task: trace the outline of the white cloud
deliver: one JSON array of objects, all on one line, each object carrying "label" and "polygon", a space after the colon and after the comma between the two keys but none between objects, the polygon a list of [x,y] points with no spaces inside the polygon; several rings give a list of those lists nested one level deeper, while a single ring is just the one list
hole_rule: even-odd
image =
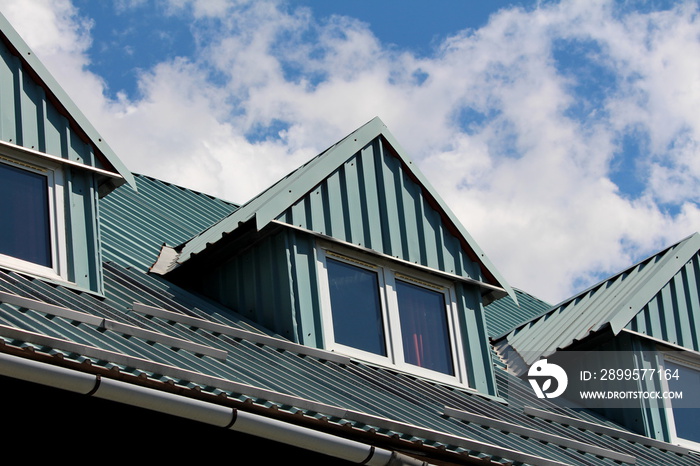
[{"label": "white cloud", "polygon": [[[189,16],[198,48],[196,56],[165,60],[140,74],[140,97],[107,99],[102,79],[89,71],[90,20],[79,16],[68,2],[1,0],[0,7],[131,169],[242,203],[332,143],[376,115],[382,118],[511,284],[554,302],[604,274],[615,272],[645,255],[700,229],[698,186],[700,179],[700,61],[700,26],[696,2],[680,4],[670,10],[645,13],[624,11],[619,2],[574,0],[544,3],[538,10],[503,9],[479,30],[457,31],[429,56],[416,56],[381,43],[365,23],[345,17],[315,18],[307,9],[294,9],[277,2],[209,2],[172,0],[169,13]],[[614,170],[623,156],[620,140],[629,135],[642,138],[636,162],[641,168],[640,192],[625,192],[615,184]],[[588,69],[557,54],[580,53]],[[580,93],[585,86],[596,86],[596,96]],[[123,2],[124,12],[140,2]],[[45,27],[35,28],[39,17]]]}]

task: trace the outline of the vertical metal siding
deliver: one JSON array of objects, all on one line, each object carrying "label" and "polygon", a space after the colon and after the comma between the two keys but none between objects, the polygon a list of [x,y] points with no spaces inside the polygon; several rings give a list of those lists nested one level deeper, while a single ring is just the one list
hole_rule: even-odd
[{"label": "vertical metal siding", "polygon": [[679,271],[629,323],[625,328],[641,333],[696,351],[700,351],[700,345],[698,341],[698,335],[700,335],[700,260],[697,254],[684,265]]},{"label": "vertical metal siding", "polygon": [[469,260],[458,239],[450,233],[437,212],[433,209],[420,186],[402,169],[400,160],[387,153],[379,139],[375,140],[357,153],[306,195],[279,216],[278,220],[408,261],[462,276],[479,279],[478,267]]},{"label": "vertical metal siding", "polygon": [[[422,189],[401,166],[401,161],[384,150],[381,140],[377,138],[350,158],[307,194],[281,214],[276,220],[361,246],[414,263],[462,276],[479,279],[478,267],[470,260],[457,238],[449,232],[440,215],[431,205]],[[477,289],[460,285],[456,287],[464,354],[471,384],[484,393],[495,394],[495,386],[482,307]],[[306,306],[297,303],[296,309],[299,325],[305,329],[299,337],[306,344],[321,345],[320,323],[311,319],[318,319],[317,278],[313,264],[314,254],[308,250],[308,235],[295,232],[290,253],[295,299],[306,298]],[[313,314],[309,312],[309,306],[315,306]]]},{"label": "vertical metal siding", "polygon": [[458,284],[456,288],[460,331],[462,338],[462,351],[464,355],[469,385],[480,392],[493,395],[497,394],[495,377],[493,370],[492,357],[485,324],[483,310],[477,290]]},{"label": "vertical metal siding", "polygon": [[0,139],[55,156],[93,166],[98,166],[89,145],[71,128],[67,118],[59,113],[47,98],[45,90],[33,80],[24,68],[21,60],[10,52],[4,44],[0,43]]},{"label": "vertical metal siding", "polygon": [[[5,141],[62,158],[94,166],[95,158],[90,146],[74,132],[65,116],[61,115],[48,99],[44,88],[34,81],[19,58],[10,52],[4,43],[0,43],[0,138]],[[68,280],[84,288],[102,293],[102,286],[97,219],[96,182],[91,174],[65,167],[63,171],[64,185],[64,205],[56,207],[64,212]]]},{"label": "vertical metal siding", "polygon": [[[286,236],[289,233],[284,231],[266,238],[245,252],[200,277],[200,286],[203,293],[242,315],[291,340],[299,342],[299,332],[310,331],[304,325],[304,319],[309,318],[318,306],[308,306],[309,300],[315,299],[315,289],[312,294],[306,286],[313,282],[312,271],[304,271],[304,254],[295,251],[300,245]],[[302,318],[298,314],[299,307],[306,313]]]}]

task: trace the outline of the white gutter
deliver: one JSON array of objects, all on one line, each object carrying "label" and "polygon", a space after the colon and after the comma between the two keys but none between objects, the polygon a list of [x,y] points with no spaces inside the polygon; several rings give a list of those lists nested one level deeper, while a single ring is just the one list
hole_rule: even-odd
[{"label": "white gutter", "polygon": [[256,436],[305,449],[348,461],[373,466],[429,466],[429,464],[405,455],[311,429],[228,407],[127,383],[11,355],[0,353],[0,374],[6,376],[107,400],[156,411]]}]

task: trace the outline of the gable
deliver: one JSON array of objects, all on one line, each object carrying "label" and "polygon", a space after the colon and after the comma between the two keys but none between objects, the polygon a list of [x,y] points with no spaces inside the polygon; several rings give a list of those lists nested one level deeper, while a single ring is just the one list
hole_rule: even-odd
[{"label": "gable", "polygon": [[379,118],[375,118],[257,196],[211,228],[164,255],[168,260],[153,269],[165,275],[198,257],[216,256],[218,247],[246,224],[259,231],[274,223],[287,225],[410,263],[453,275],[480,287],[486,303],[508,294],[517,299],[507,283],[476,243],[398,144]]},{"label": "gable", "polygon": [[635,332],[691,350],[700,351],[700,344],[698,340],[700,333],[700,254],[696,253],[680,269],[638,313],[630,320],[624,329]]},{"label": "gable", "polygon": [[675,244],[555,306],[547,312],[521,325],[500,339],[500,343],[515,349],[524,359],[528,365],[540,358],[545,357],[599,332],[609,330],[614,336],[624,330],[640,332],[652,337],[672,343],[682,341],[696,345],[691,336],[697,327],[695,323],[698,310],[696,260],[700,246],[700,234],[696,233]]},{"label": "gable", "polygon": [[440,212],[428,193],[404,167],[402,161],[392,154],[391,150],[381,138],[376,138],[351,157],[308,193],[278,216],[275,220],[316,233],[379,252],[404,261],[480,281],[484,280],[481,270],[453,233],[445,215]]},{"label": "gable", "polygon": [[93,127],[5,18],[0,13],[0,176],[3,189],[0,193],[0,222],[3,226],[2,245],[0,249],[0,266],[80,289],[99,293],[103,292],[97,198],[103,197],[122,184],[134,185],[133,177]]},{"label": "gable", "polygon": [[0,140],[3,146],[16,146],[24,149],[33,156],[52,160],[67,166],[87,171],[98,180],[99,194],[103,196],[124,182],[134,186],[133,177],[106,142],[83,114],[2,14],[0,14]]}]

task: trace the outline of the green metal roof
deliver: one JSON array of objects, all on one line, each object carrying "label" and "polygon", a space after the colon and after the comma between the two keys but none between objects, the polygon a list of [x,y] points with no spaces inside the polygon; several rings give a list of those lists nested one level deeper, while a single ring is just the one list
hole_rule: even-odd
[{"label": "green metal roof", "polygon": [[[698,256],[700,249],[700,234],[696,233],[687,238],[570,298],[530,321],[521,325],[502,338],[523,357],[528,365],[535,361],[607,327],[616,335],[625,328],[640,332],[652,337],[697,350],[697,341],[691,340],[698,335],[700,276],[697,272]],[[678,298],[683,301],[684,306],[677,306]],[[684,312],[677,312],[681,307]]]},{"label": "green metal roof", "polygon": [[551,309],[552,305],[520,289],[513,289],[517,297],[517,303],[509,296],[495,301],[485,306],[484,310],[487,326],[488,333],[491,338],[497,338],[511,331],[520,325],[525,323]]},{"label": "green metal roof", "polygon": [[[2,117],[0,121],[0,136],[3,141],[19,145],[36,152],[48,154],[67,163],[89,166],[103,170],[98,176],[103,182],[102,195],[124,182],[135,187],[133,176],[107,143],[59,84],[4,16],[0,12],[0,39],[3,43],[0,61],[0,75],[5,85],[0,96]],[[88,144],[86,148],[76,147],[77,138]],[[65,140],[67,128],[70,133],[70,140]],[[117,176],[102,176],[109,173]]]},{"label": "green metal roof", "polygon": [[526,384],[503,371],[497,371],[497,379],[508,403],[379,367],[367,365],[342,356],[305,347],[268,335],[236,314],[172,285],[161,277],[106,262],[105,267],[106,299],[50,285],[10,272],[0,272],[0,352],[57,363],[83,371],[100,373],[136,384],[177,388],[180,394],[197,398],[209,395],[273,416],[296,413],[295,417],[323,430],[335,426],[346,436],[356,435],[380,444],[389,442],[403,449],[428,452],[441,459],[462,462],[476,459],[489,460],[496,464],[621,464],[700,464],[700,459],[683,449],[635,435],[589,413],[563,409],[550,402],[537,399]]},{"label": "green metal roof", "polygon": [[[186,236],[204,224],[187,222],[198,212],[212,210],[206,225],[236,206],[137,174],[138,192],[122,186],[114,194],[114,204],[101,210],[102,222],[115,230],[101,239],[107,250],[129,249],[131,244],[152,244],[148,252],[113,254],[113,262],[104,262],[105,298],[0,269],[0,353],[97,374],[191,398],[223,403],[343,436],[418,454],[428,454],[436,460],[464,464],[475,461],[503,464],[583,465],[658,464],[699,465],[700,460],[686,449],[639,436],[589,412],[562,408],[550,401],[537,399],[529,386],[503,370],[495,370],[502,400],[361,362],[337,354],[294,344],[255,325],[231,310],[177,286],[164,277],[146,272],[147,259],[160,240],[170,234]],[[131,218],[144,217],[139,223],[125,223]]]},{"label": "green metal roof", "polygon": [[139,174],[134,174],[134,180],[137,190],[119,188],[100,201],[100,221],[103,260],[113,261],[146,271],[154,264],[163,245],[178,245],[197,235],[236,210],[238,206],[223,200]]}]

